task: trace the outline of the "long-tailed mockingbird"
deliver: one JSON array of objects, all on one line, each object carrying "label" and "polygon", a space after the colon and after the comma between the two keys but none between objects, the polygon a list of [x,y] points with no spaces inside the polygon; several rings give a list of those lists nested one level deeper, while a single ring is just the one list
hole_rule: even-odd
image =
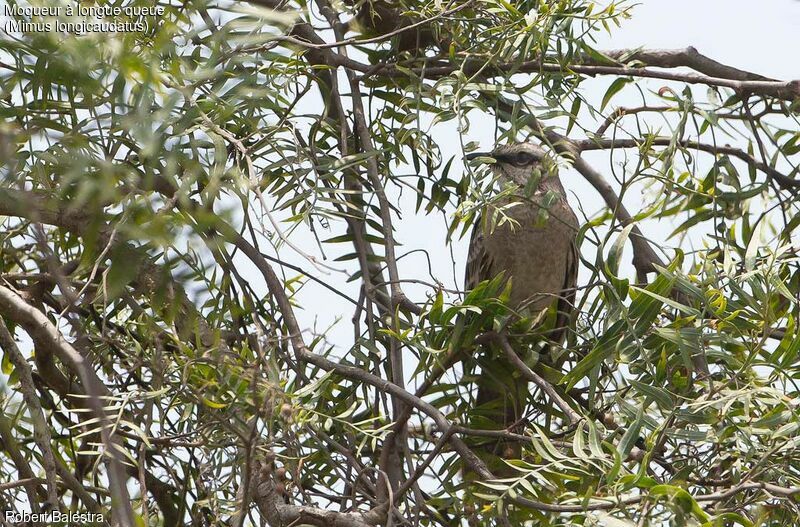
[{"label": "long-tailed mockingbird", "polygon": [[[502,198],[490,206],[501,207],[517,201],[514,206],[503,211],[509,220],[495,225],[486,219],[478,221],[473,230],[466,267],[465,288],[470,291],[482,281],[494,278],[502,272],[511,282],[509,306],[516,309],[527,309],[533,317],[555,307],[557,315],[548,317],[552,325],[547,334],[549,340],[561,342],[565,335],[574,296],[578,265],[576,242],[578,220],[569,205],[552,156],[539,146],[527,142],[500,146],[491,152],[470,154],[467,159],[486,158],[494,161],[492,170],[501,183],[513,183],[521,188],[511,196]],[[522,420],[527,394],[527,381],[513,374],[513,367],[498,354],[487,351],[478,380],[477,413],[495,429],[511,429]],[[519,457],[518,443],[498,441],[489,448],[492,454],[507,458]]]}]

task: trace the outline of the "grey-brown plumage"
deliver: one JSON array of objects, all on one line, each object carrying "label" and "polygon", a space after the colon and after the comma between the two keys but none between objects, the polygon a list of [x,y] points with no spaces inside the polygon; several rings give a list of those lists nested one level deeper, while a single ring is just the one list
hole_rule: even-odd
[{"label": "grey-brown plumage", "polygon": [[[465,288],[469,291],[482,281],[493,278],[502,272],[511,280],[510,303],[515,309],[527,309],[533,317],[556,304],[558,314],[547,338],[560,343],[564,339],[575,291],[578,258],[575,240],[578,227],[577,218],[569,205],[553,159],[540,147],[531,143],[518,143],[499,147],[487,154],[476,154],[494,159],[493,170],[500,182],[513,182],[521,188],[515,195],[492,204],[499,207],[512,202],[520,202],[503,212],[510,221],[493,226],[488,218],[479,220],[473,230],[466,269]],[[512,375],[513,368],[503,360],[491,357],[484,361],[478,383],[478,412],[497,429],[512,428],[523,416],[527,383]],[[518,457],[518,449],[499,443],[493,447],[494,453],[503,457]],[[539,181],[530,181],[537,171],[540,175]],[[545,217],[540,212],[543,206],[548,210]]]}]

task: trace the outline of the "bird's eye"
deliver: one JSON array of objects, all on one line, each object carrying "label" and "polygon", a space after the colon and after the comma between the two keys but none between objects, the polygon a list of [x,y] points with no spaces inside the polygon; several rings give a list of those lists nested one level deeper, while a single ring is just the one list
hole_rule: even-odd
[{"label": "bird's eye", "polygon": [[526,152],[519,152],[514,155],[511,160],[514,165],[521,167],[527,166],[532,164],[536,162],[537,158],[533,154]]}]

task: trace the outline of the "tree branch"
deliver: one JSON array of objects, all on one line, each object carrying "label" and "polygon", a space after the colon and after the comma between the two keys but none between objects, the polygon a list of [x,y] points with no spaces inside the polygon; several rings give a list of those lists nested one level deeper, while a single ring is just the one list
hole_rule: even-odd
[{"label": "tree branch", "polygon": [[[225,222],[219,221],[216,226],[223,238],[243,252],[256,266],[265,280],[270,294],[275,300],[281,313],[288,332],[288,337],[298,361],[309,362],[325,371],[333,371],[346,378],[371,385],[388,394],[397,397],[407,404],[416,408],[432,418],[443,433],[447,433],[452,426],[446,418],[437,408],[393,383],[356,367],[332,361],[309,350],[304,342],[300,328],[295,316],[293,308],[282,283],[272,268],[256,248]],[[455,433],[450,440],[454,448],[471,468],[482,477],[490,480],[494,477],[484,464]]]},{"label": "tree branch", "polygon": [[[528,61],[488,64],[484,58],[466,58],[461,64],[435,63],[422,67],[399,70],[394,64],[382,64],[368,73],[391,77],[405,76],[411,71],[428,79],[437,79],[461,70],[467,77],[480,73],[485,79],[517,73],[538,73],[542,72],[561,73],[578,73],[588,75],[609,75],[651,78],[731,88],[740,92],[769,96],[788,101],[793,101],[800,96],[800,80],[782,81],[772,79],[725,65],[701,54],[693,47],[675,50],[661,50],[627,49],[598,52],[610,59],[604,62],[587,55],[578,56],[575,61],[564,64],[554,61],[548,57],[536,57]],[[646,68],[671,68],[686,67],[696,72],[670,72]],[[627,62],[625,64],[614,64],[614,60]]]},{"label": "tree branch", "polygon": [[561,409],[570,424],[576,424],[583,420],[583,417],[570,407],[570,406],[556,391],[552,385],[529,368],[517,354],[510,344],[506,335],[495,332],[489,332],[484,334],[487,338],[495,341],[503,350],[510,363],[521,372],[524,377],[535,384]]},{"label": "tree branch", "polygon": [[13,337],[7,328],[4,320],[0,316],[0,347],[13,364],[19,379],[20,389],[31,416],[34,432],[34,440],[42,454],[42,465],[47,483],[47,490],[48,501],[52,507],[59,508],[57,484],[56,461],[52,450],[50,430],[35,389],[30,366],[16,344]]},{"label": "tree branch", "polygon": [[129,494],[125,485],[126,478],[119,449],[123,447],[109,434],[108,417],[103,407],[102,399],[110,395],[107,389],[81,354],[67,342],[46,316],[38,310],[28,304],[14,292],[0,284],[0,311],[11,320],[22,326],[36,343],[53,349],[59,358],[81,381],[89,397],[89,402],[95,416],[100,421],[100,432],[108,453],[109,467],[109,478],[113,495],[116,502],[113,510],[120,515],[117,519],[123,527],[132,527],[134,523]]},{"label": "tree branch", "polygon": [[269,525],[276,527],[287,527],[301,524],[322,527],[367,527],[381,524],[385,515],[378,511],[372,511],[365,513],[340,512],[308,506],[301,506],[286,504],[278,491],[270,473],[270,465],[256,460],[254,464],[253,476],[250,482],[250,493],[259,510]]},{"label": "tree branch", "polygon": [[[713,145],[691,140],[681,139],[676,143],[685,148],[700,150],[715,155],[723,154],[738,158],[766,174],[769,179],[774,181],[784,189],[796,192],[800,187],[800,180],[792,178],[767,165],[741,150],[734,147]],[[573,142],[580,151],[605,150],[612,150],[616,148],[639,148],[644,144],[659,146],[668,146],[672,144],[672,138],[664,137],[638,139],[589,139]]]}]

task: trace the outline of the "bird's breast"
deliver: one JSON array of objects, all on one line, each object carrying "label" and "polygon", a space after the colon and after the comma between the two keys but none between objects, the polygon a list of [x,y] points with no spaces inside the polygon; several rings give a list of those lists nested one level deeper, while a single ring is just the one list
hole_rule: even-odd
[{"label": "bird's breast", "polygon": [[492,276],[503,272],[512,278],[511,304],[517,306],[528,304],[532,312],[546,308],[557,299],[564,287],[566,273],[571,261],[578,223],[573,211],[563,197],[548,207],[546,220],[542,221],[539,203],[520,203],[504,212],[510,221],[497,226],[490,232],[484,232],[485,246],[491,258]]}]

